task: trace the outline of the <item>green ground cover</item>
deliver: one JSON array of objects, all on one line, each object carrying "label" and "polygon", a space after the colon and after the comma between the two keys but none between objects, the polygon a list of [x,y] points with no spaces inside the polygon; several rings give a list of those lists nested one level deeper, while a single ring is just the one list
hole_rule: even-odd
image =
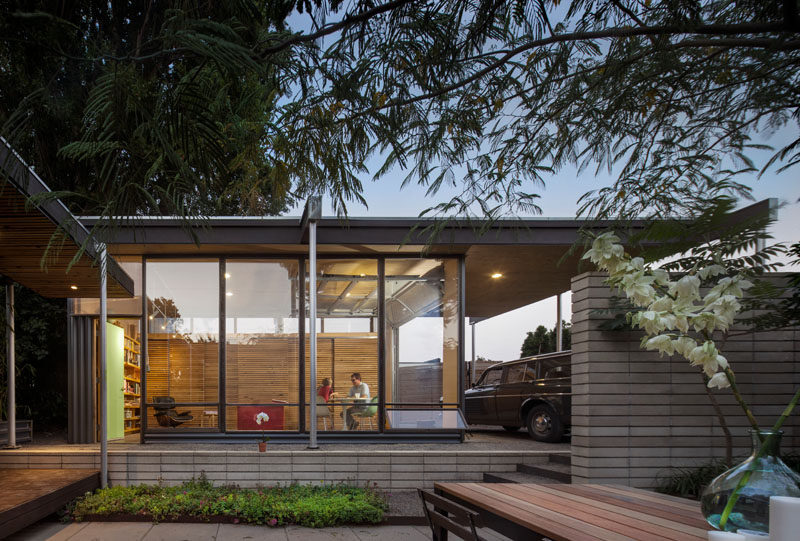
[{"label": "green ground cover", "polygon": [[244,489],[232,486],[216,486],[202,477],[177,486],[143,485],[102,489],[77,500],[71,510],[72,517],[78,521],[117,517],[124,519],[134,517],[156,521],[187,519],[213,521],[226,521],[277,526],[296,524],[308,527],[323,527],[347,524],[380,523],[388,506],[384,496],[374,488],[345,485],[293,485],[252,489]]}]

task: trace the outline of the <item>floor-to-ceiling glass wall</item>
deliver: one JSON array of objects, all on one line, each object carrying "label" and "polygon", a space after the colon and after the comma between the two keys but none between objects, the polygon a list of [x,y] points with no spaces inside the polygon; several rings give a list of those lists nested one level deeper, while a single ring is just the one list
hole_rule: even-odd
[{"label": "floor-to-ceiling glass wall", "polygon": [[[347,430],[378,431],[378,402],[380,391],[378,352],[378,261],[374,259],[319,259],[317,263],[317,361],[315,393],[306,399],[306,416],[311,415],[308,406],[312,399],[317,401],[317,430]],[[309,346],[306,345],[305,388],[309,390]]]},{"label": "floor-to-ceiling glass wall", "polygon": [[457,409],[459,405],[459,313],[459,261],[454,258],[387,258],[385,264],[385,332],[386,422],[388,430],[463,428],[463,421]]},{"label": "floor-to-ceiling glass wall", "polygon": [[147,323],[147,362],[145,367],[148,428],[180,430],[191,429],[217,429],[219,398],[219,263],[217,259],[205,260],[149,259],[146,264]]},{"label": "floor-to-ceiling glass wall", "polygon": [[224,275],[225,289],[226,427],[228,431],[264,430],[269,431],[297,431],[299,427],[299,298],[299,261],[295,259],[259,259],[241,260],[227,259],[225,263]]}]

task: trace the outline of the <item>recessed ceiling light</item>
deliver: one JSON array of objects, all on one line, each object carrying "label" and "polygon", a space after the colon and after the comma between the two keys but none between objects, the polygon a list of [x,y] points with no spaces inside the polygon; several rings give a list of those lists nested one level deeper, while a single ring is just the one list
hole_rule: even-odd
[{"label": "recessed ceiling light", "polygon": [[161,326],[162,330],[165,329],[167,328],[165,327],[167,326],[163,325]]},{"label": "recessed ceiling light", "polygon": [[503,275],[502,273],[496,272],[491,275],[491,278],[496,279],[498,279],[502,277]]},{"label": "recessed ceiling light", "polygon": [[231,277],[232,276],[228,273],[225,273],[224,275],[225,279],[230,279]]},{"label": "recessed ceiling light", "polygon": [[233,296],[233,292],[229,292],[231,291],[227,292],[226,291],[226,296]]},{"label": "recessed ceiling light", "polygon": [[150,320],[153,320],[154,318],[153,314],[152,316],[151,314],[149,317]]},{"label": "recessed ceiling light", "polygon": [[350,293],[345,293],[347,294],[344,296],[349,297],[352,295]]},{"label": "recessed ceiling light", "polygon": [[72,285],[71,284],[70,289],[74,290],[78,290],[78,286],[76,285]]},{"label": "recessed ceiling light", "polygon": [[361,273],[360,276],[361,277],[365,277],[365,273]]}]

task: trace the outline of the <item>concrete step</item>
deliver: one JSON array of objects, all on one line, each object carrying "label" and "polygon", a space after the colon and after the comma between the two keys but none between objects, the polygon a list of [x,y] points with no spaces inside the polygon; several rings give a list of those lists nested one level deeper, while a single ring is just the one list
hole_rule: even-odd
[{"label": "concrete step", "polygon": [[519,472],[550,479],[551,481],[555,481],[563,483],[571,483],[571,465],[563,464],[556,462],[550,462],[546,464],[517,464],[517,471]]},{"label": "concrete step", "polygon": [[547,484],[554,484],[556,481],[550,478],[521,472],[497,472],[493,473],[483,473],[483,482],[490,483],[524,483]]}]

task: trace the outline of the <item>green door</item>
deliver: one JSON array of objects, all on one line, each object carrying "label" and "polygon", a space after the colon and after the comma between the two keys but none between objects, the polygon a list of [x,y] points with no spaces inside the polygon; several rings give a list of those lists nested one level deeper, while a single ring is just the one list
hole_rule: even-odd
[{"label": "green door", "polygon": [[123,393],[124,383],[123,379],[124,341],[124,330],[110,323],[106,323],[106,331],[107,337],[106,346],[107,394],[106,398],[107,408],[107,436],[108,440],[120,439],[124,437],[124,397]]}]

